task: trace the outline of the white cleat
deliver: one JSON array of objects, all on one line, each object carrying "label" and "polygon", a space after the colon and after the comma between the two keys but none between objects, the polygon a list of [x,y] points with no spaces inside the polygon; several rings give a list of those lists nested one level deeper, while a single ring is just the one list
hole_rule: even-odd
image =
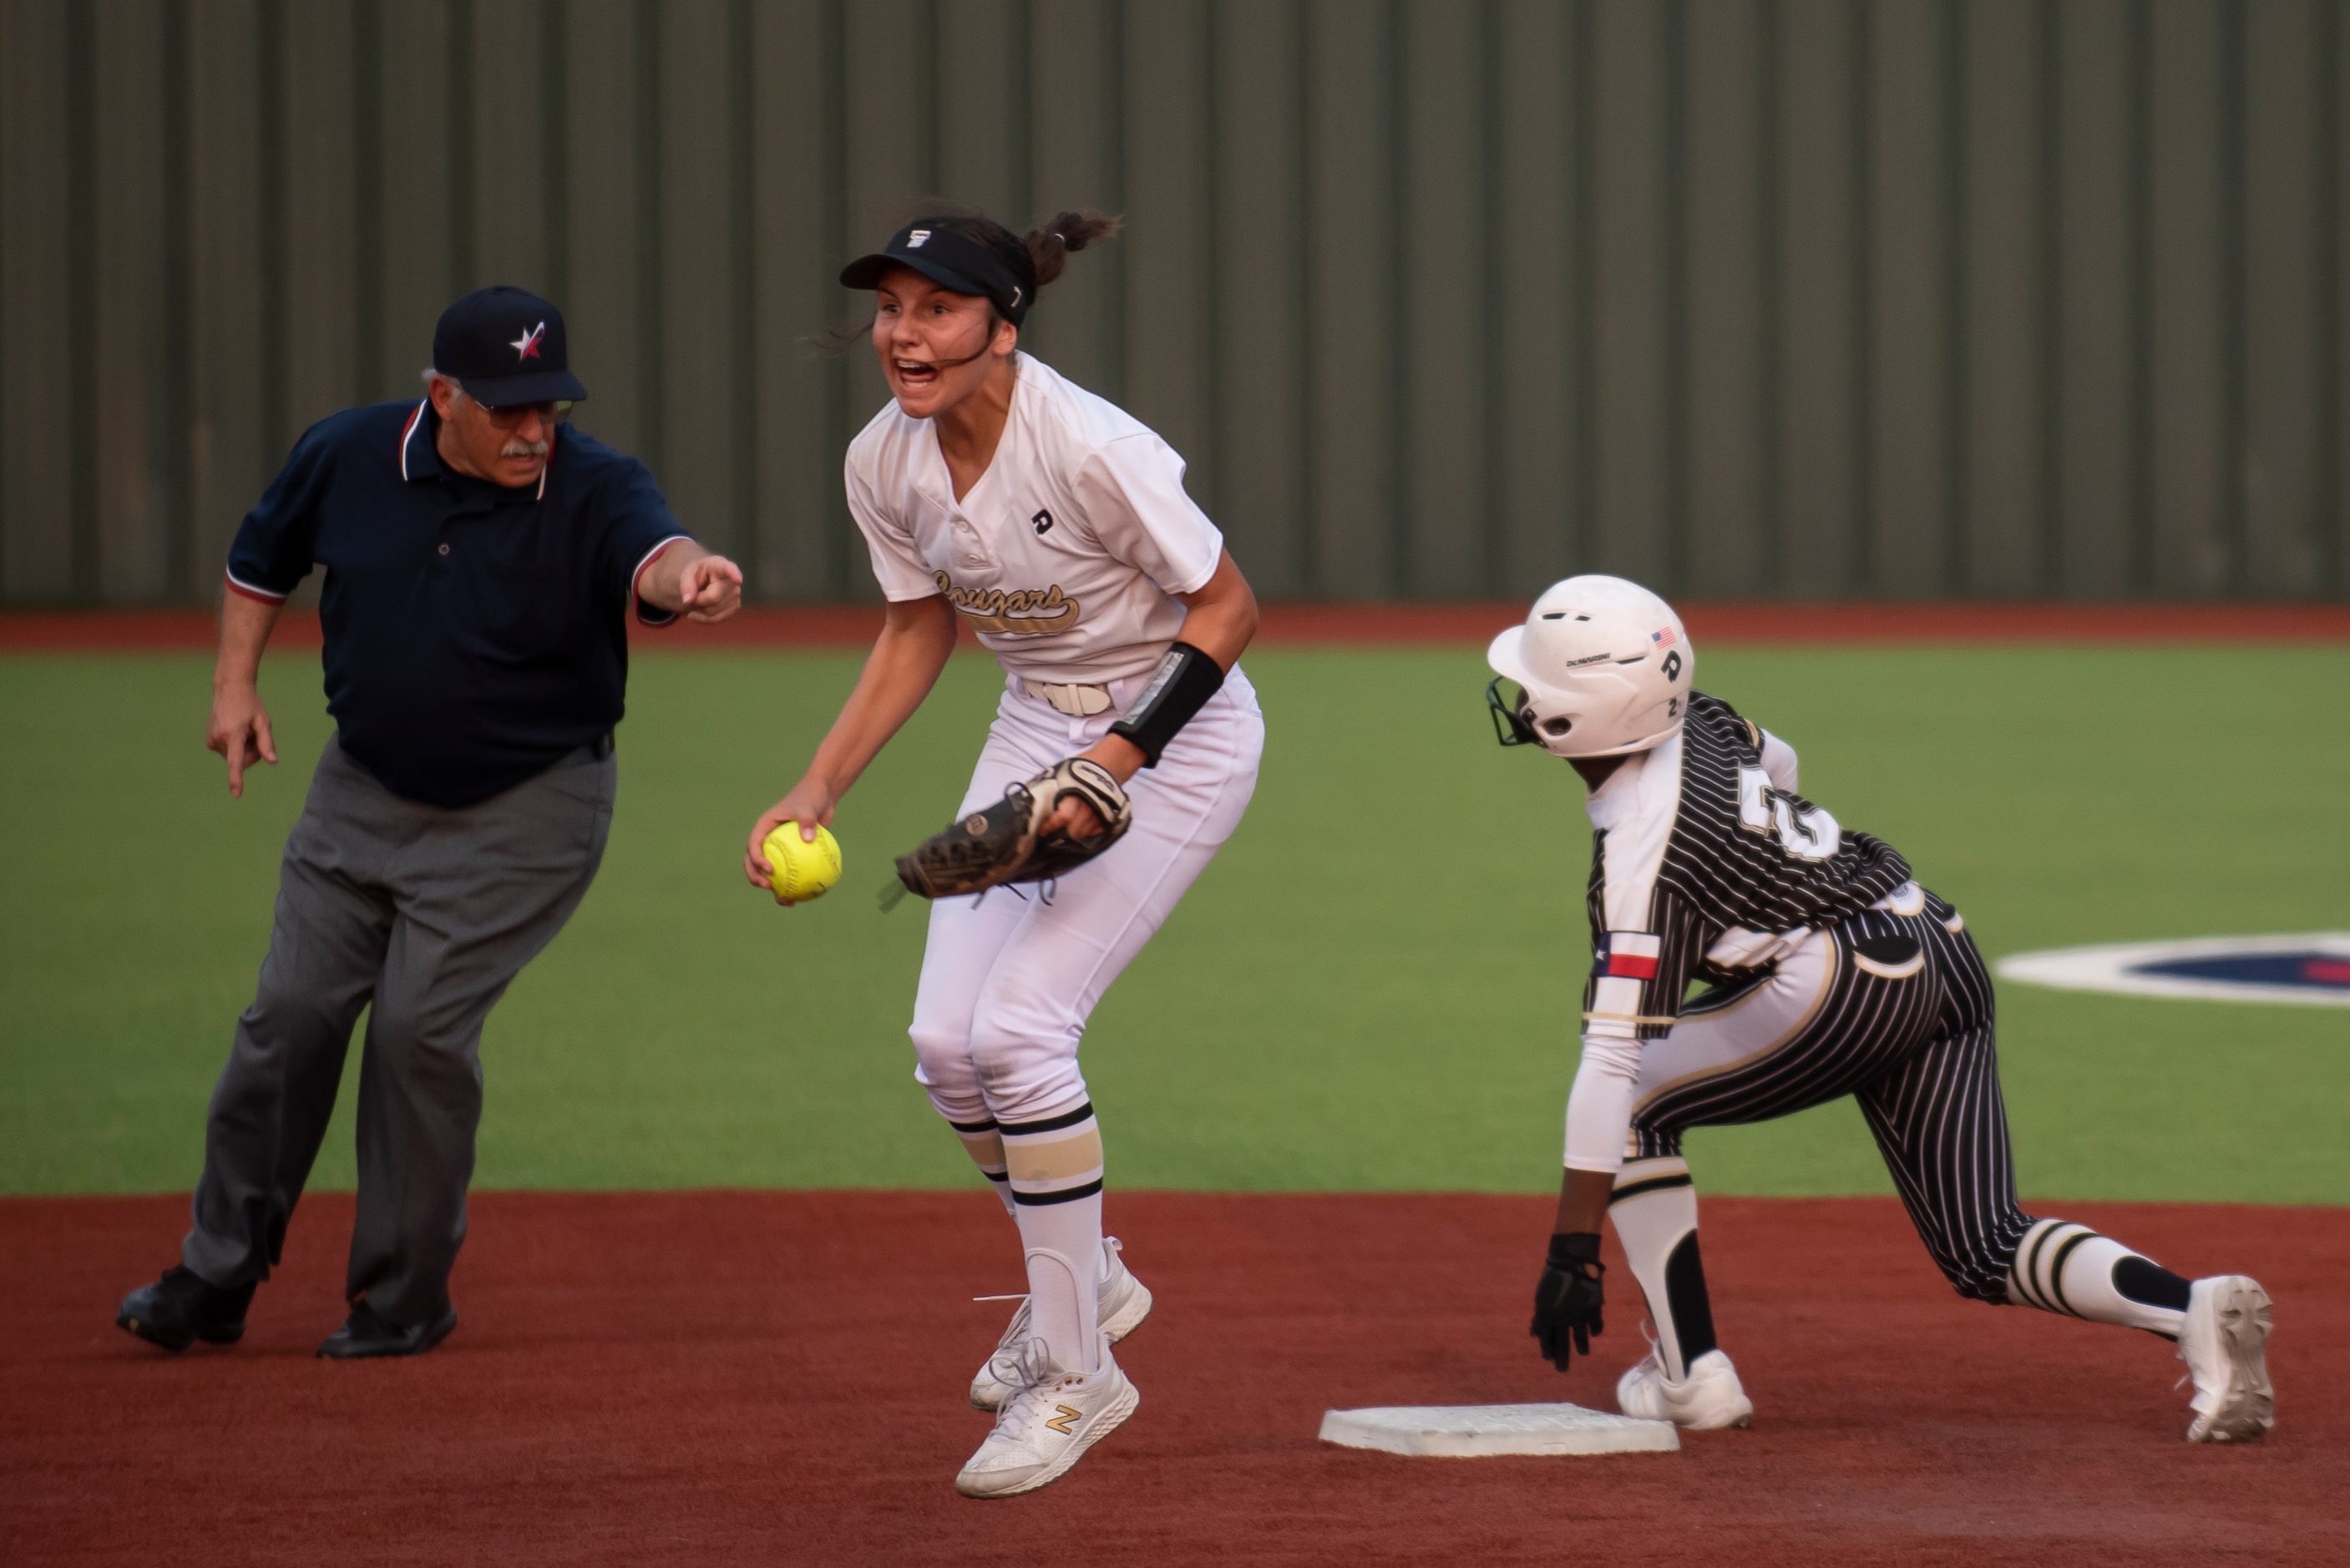
[{"label": "white cleat", "polygon": [[2195,1390],[2191,1404],[2195,1415],[2185,1435],[2189,1442],[2241,1443],[2261,1441],[2273,1424],[2273,1388],[2265,1366],[2265,1345],[2272,1329],[2271,1299],[2256,1281],[2245,1276],[2220,1276],[2193,1281],[2189,1306],[2178,1341],[2177,1356],[2187,1365]]},{"label": "white cleat", "polygon": [[[1153,1305],[1153,1295],[1123,1263],[1121,1243],[1113,1236],[1103,1242],[1104,1272],[1097,1296],[1097,1326],[1114,1345],[1131,1334],[1149,1316]],[[1016,1386],[1019,1350],[1033,1334],[1031,1305],[1024,1297],[995,1349],[972,1379],[968,1397],[973,1408],[996,1412]]]},{"label": "white cleat", "polygon": [[1700,1355],[1690,1367],[1688,1379],[1676,1383],[1666,1377],[1658,1352],[1654,1351],[1621,1376],[1616,1391],[1619,1408],[1627,1416],[1669,1422],[1692,1431],[1751,1427],[1753,1408],[1727,1355],[1716,1348]]},{"label": "white cleat", "polygon": [[1098,1345],[1098,1367],[1092,1373],[1066,1372],[1050,1361],[1042,1339],[1026,1342],[1014,1359],[1021,1379],[999,1413],[994,1428],[958,1475],[955,1490],[966,1498],[989,1499],[1016,1496],[1040,1489],[1065,1475],[1092,1445],[1121,1425],[1139,1406],[1139,1391],[1118,1367],[1104,1334]]}]

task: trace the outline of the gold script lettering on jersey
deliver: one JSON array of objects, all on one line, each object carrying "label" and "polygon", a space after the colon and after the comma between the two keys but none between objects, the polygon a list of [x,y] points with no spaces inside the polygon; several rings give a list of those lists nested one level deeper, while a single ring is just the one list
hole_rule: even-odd
[{"label": "gold script lettering on jersey", "polygon": [[941,592],[976,631],[1023,636],[1046,635],[1066,631],[1078,623],[1083,609],[1079,601],[1066,597],[1057,584],[1042,590],[977,589],[957,587],[947,570],[935,570],[933,578]]}]

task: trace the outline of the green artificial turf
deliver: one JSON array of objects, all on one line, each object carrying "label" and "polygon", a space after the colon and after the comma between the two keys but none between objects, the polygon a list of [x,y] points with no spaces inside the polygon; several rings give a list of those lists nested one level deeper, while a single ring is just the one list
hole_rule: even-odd
[{"label": "green artificial turf", "polygon": [[[1481,659],[1470,650],[1263,651],[1248,659],[1270,717],[1264,782],[1243,832],[1097,1014],[1085,1053],[1117,1185],[1211,1189],[1545,1189],[1553,1185],[1586,958],[1586,833],[1576,779],[1561,763],[1494,747],[1480,703]],[[680,654],[639,659],[623,734],[621,802],[603,876],[567,932],[517,983],[489,1025],[479,1181],[503,1187],[969,1186],[975,1178],[910,1081],[908,1013],[925,909],[877,910],[889,860],[952,810],[1000,682],[991,662],[964,659],[839,814],[846,883],[824,901],[784,911],[742,884],[736,863],[750,818],[788,785],[855,675],[847,654]],[[1799,746],[1806,793],[1902,848],[1993,953],[2089,941],[2348,926],[2350,649],[1704,650],[1700,680]],[[7,803],[0,956],[0,1192],[182,1189],[200,1165],[204,1102],[266,942],[278,848],[326,731],[313,656],[284,654],[266,668],[286,761],[233,802],[202,739],[209,661],[192,657],[15,657],[0,660],[0,786]],[[2349,1202],[2350,1012],[2058,993],[2003,987],[2002,1053],[2024,1191],[2055,1197]],[[1768,1126],[1698,1134],[1691,1152],[1707,1190],[1785,1194],[1889,1191],[1857,1114],[1847,1103]],[[319,1184],[351,1181],[348,1115],[320,1158]]]}]

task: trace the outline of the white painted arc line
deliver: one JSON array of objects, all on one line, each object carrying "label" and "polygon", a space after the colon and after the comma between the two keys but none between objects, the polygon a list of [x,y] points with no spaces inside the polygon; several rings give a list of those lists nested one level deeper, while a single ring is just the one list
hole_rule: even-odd
[{"label": "white painted arc line", "polygon": [[2144,973],[2141,966],[2156,963],[2292,952],[2314,952],[2350,961],[2350,932],[2326,931],[2238,937],[2212,937],[2101,945],[2013,954],[1997,961],[1993,967],[1999,979],[2065,990],[2172,999],[2220,1001],[2286,1005],[2350,1007],[2350,989],[2258,984]]}]

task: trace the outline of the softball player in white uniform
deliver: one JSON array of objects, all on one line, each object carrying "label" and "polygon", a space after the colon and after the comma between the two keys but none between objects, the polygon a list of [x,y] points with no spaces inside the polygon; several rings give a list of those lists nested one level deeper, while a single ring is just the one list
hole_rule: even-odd
[{"label": "softball player in white uniform", "polygon": [[[1003,665],[1006,688],[959,813],[967,814],[1073,754],[1097,761],[1128,787],[1134,825],[1118,844],[1046,888],[1013,887],[934,902],[911,1030],[920,1082],[1018,1221],[1030,1294],[972,1386],[972,1403],[998,1411],[997,1426],[957,1480],[966,1496],[1013,1496],[1055,1480],[1139,1402],[1108,1348],[1149,1313],[1149,1296],[1101,1233],[1102,1144],[1076,1056],[1088,1014],[1239,824],[1256,781],[1263,721],[1236,659],[1256,628],[1255,601],[1214,526],[1184,493],[1180,457],[1133,418],[1016,349],[1019,326],[1038,288],[1059,274],[1065,253],[1116,232],[1114,220],[1069,212],[1022,239],[975,213],[921,219],[841,274],[845,286],[876,290],[875,348],[894,397],[849,446],[847,496],[889,604],[887,622],[857,687],[801,781],[752,828],[744,871],[764,888],[763,838],[779,822],[827,823],[837,800],[930,691],[965,623]],[[1082,838],[1100,830],[1089,806],[1070,799],[1055,820]]]}]

